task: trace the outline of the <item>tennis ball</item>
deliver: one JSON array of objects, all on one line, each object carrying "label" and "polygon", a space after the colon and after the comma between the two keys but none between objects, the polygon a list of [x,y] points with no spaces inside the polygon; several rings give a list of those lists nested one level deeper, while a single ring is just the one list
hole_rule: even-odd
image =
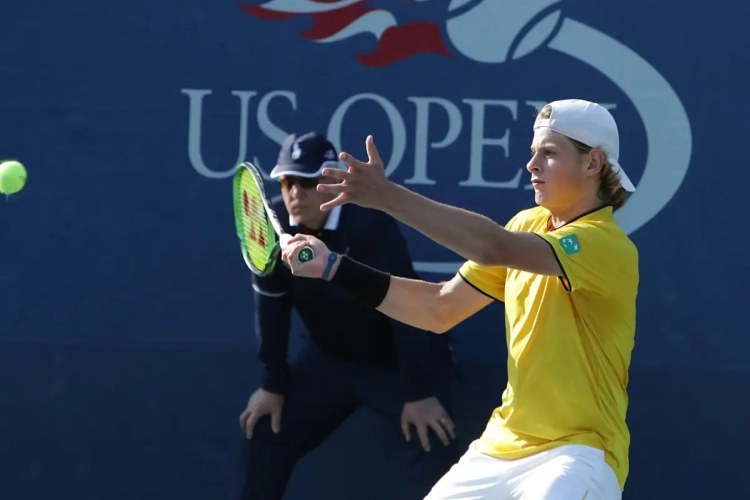
[{"label": "tennis ball", "polygon": [[0,193],[7,194],[7,195],[17,193],[24,187],[27,177],[27,173],[25,168],[20,162],[11,160],[0,163]]}]

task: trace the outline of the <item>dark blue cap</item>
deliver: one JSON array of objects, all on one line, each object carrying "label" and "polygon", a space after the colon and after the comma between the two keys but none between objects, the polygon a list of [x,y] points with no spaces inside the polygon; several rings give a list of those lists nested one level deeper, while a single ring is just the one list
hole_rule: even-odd
[{"label": "dark blue cap", "polygon": [[310,132],[302,134],[290,134],[283,143],[275,168],[270,173],[271,178],[278,178],[286,175],[312,178],[319,177],[324,167],[339,167],[337,152],[334,147],[325,136],[316,132]]}]

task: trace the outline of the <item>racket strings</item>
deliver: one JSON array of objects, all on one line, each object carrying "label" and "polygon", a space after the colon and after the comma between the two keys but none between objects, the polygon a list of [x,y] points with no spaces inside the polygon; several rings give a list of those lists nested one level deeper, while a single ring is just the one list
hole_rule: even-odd
[{"label": "racket strings", "polygon": [[246,236],[252,241],[256,242],[261,247],[265,248],[267,236],[266,225],[267,222],[263,214],[259,213],[256,211],[252,211],[246,214],[243,218],[246,222],[247,234]]},{"label": "racket strings", "polygon": [[244,220],[245,232],[244,236],[247,241],[255,246],[259,249],[266,249],[268,246],[268,239],[266,227],[267,221],[262,214],[252,213],[243,217]]}]

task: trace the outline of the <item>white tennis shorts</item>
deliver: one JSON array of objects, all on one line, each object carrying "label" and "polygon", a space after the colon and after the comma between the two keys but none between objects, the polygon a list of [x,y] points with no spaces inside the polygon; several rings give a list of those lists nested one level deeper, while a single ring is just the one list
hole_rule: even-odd
[{"label": "white tennis shorts", "polygon": [[435,485],[425,500],[621,500],[621,492],[617,478],[613,470],[605,461],[603,451],[588,446],[576,445],[566,445],[518,460],[505,460],[491,457],[478,452],[473,442],[461,459]]}]

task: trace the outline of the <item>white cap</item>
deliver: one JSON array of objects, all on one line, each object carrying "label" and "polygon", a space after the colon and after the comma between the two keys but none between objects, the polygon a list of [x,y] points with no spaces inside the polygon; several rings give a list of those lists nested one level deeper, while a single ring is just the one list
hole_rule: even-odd
[{"label": "white cap", "polygon": [[577,99],[571,99],[551,102],[552,113],[549,119],[537,119],[534,125],[534,129],[545,127],[594,148],[600,148],[606,153],[607,157],[615,172],[619,174],[622,187],[628,192],[635,192],[635,187],[619,164],[619,135],[617,126],[613,117],[606,108],[596,103]]}]

